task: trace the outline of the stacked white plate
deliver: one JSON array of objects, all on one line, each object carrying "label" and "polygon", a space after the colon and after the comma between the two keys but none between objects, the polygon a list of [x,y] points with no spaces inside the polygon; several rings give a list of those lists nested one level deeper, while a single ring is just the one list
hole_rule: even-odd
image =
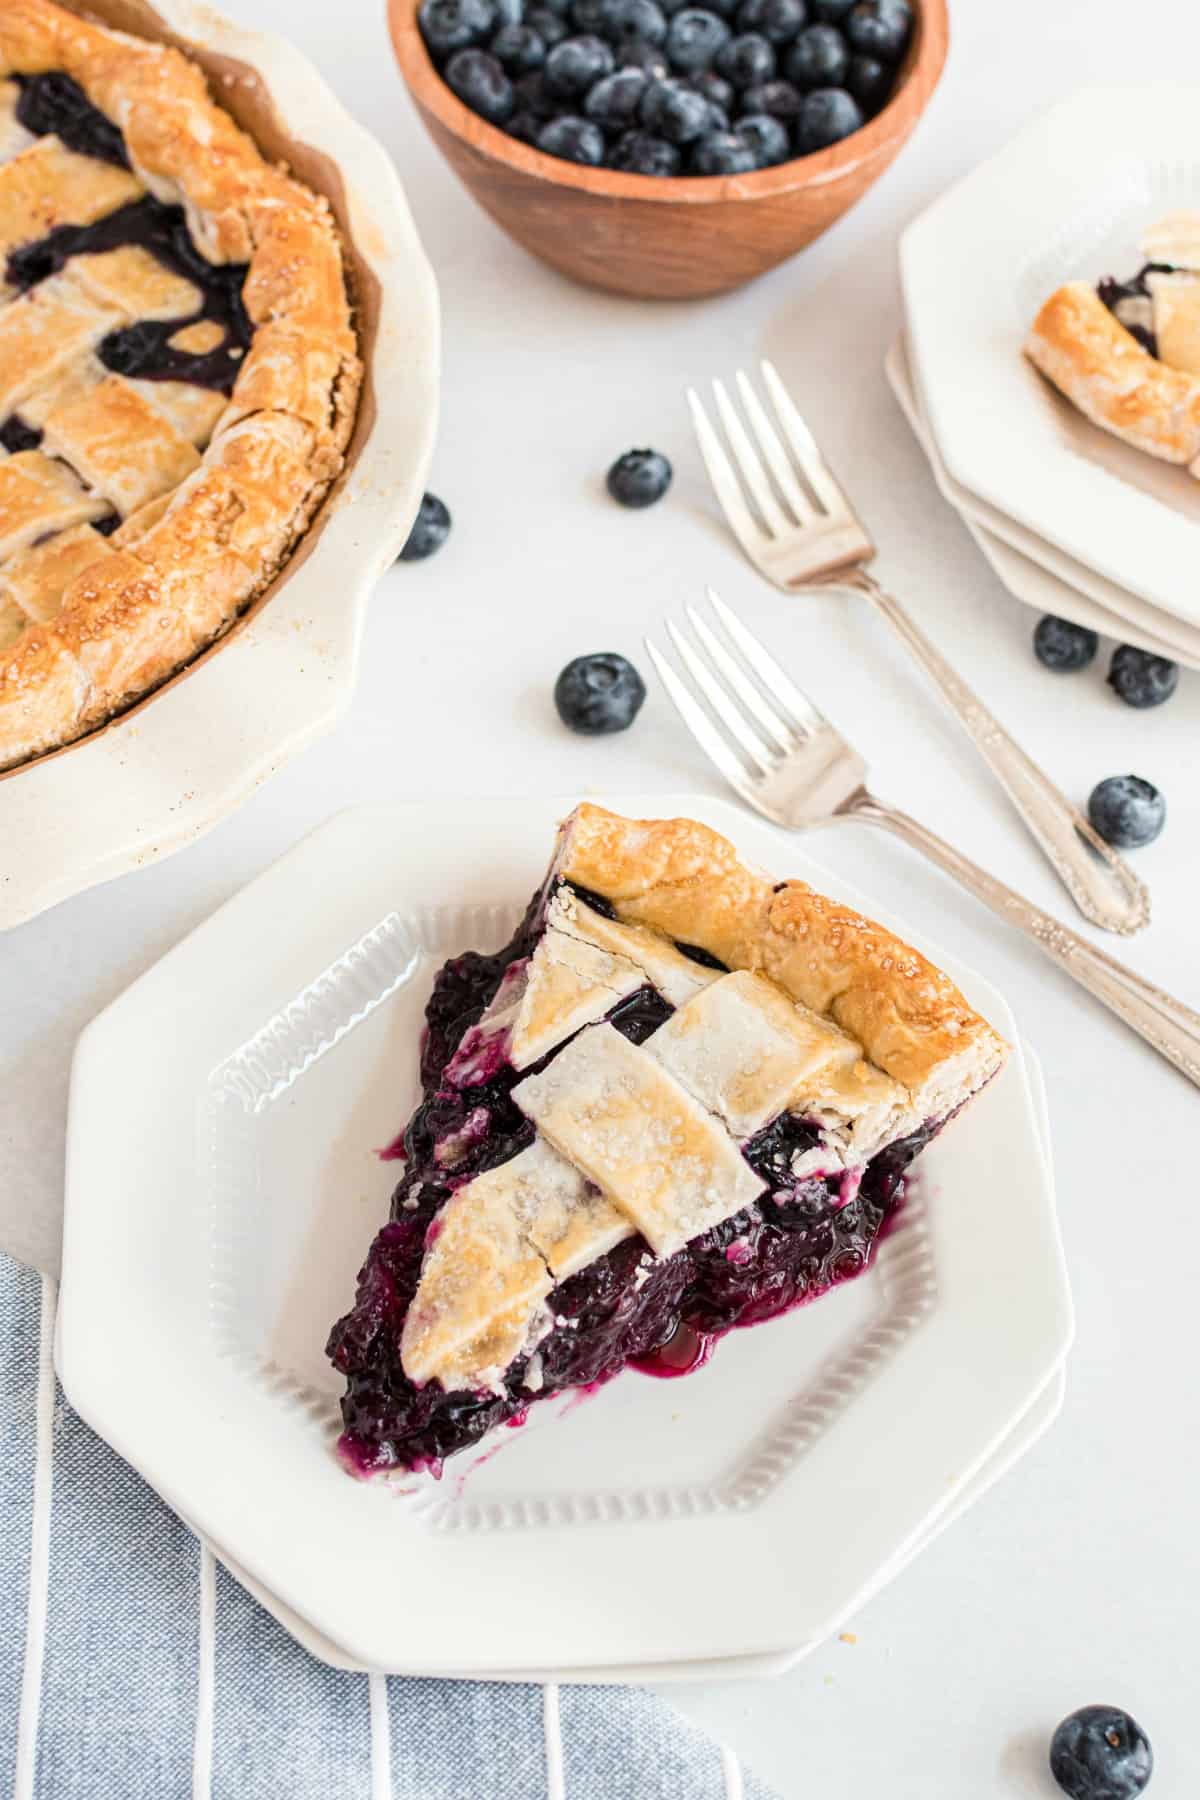
[{"label": "stacked white plate", "polygon": [[946,498],[959,513],[1002,582],[1020,601],[1200,669],[1200,484],[1186,469],[1157,461],[1095,427],[1056,393],[1022,356],[1022,344],[1040,304],[1064,281],[1132,276],[1142,264],[1141,243],[1146,230],[1172,210],[1200,207],[1200,153],[1193,124],[1198,96],[1194,87],[1159,84],[1141,88],[1086,88],[1042,117],[943,196],[910,226],[900,245],[905,327],[888,355],[887,373]]}]

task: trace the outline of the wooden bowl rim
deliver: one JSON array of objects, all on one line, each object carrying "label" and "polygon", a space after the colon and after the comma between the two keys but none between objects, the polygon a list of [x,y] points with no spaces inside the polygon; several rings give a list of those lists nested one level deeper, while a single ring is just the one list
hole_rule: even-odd
[{"label": "wooden bowl rim", "polygon": [[[488,159],[504,164],[524,177],[550,187],[572,189],[601,198],[698,205],[776,197],[834,182],[892,148],[897,132],[907,133],[928,103],[944,67],[948,45],[948,0],[913,0],[917,25],[888,103],[863,128],[828,149],[745,175],[718,177],[673,177],[664,179],[575,164],[540,151],[489,123],[459,100],[432,61],[417,24],[418,0],[387,0],[388,23],[396,58],[406,83],[419,105],[433,114],[451,135]],[[919,103],[915,115],[911,111],[914,91]],[[904,118],[896,114],[906,101]]]}]

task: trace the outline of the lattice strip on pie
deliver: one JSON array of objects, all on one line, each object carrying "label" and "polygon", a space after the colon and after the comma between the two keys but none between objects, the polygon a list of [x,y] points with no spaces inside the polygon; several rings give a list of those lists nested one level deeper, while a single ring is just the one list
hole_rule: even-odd
[{"label": "lattice strip on pie", "polygon": [[86,491],[69,468],[36,450],[10,456],[0,466],[0,559],[7,559],[28,548],[39,538],[103,516],[109,509],[104,500]]},{"label": "lattice strip on pie", "polygon": [[187,317],[200,309],[204,299],[198,287],[168,268],[141,245],[125,245],[109,251],[75,256],[69,264],[69,274],[102,308],[118,312],[126,321],[161,321]]},{"label": "lattice strip on pie", "polygon": [[203,449],[208,443],[227,403],[226,397],[220,392],[181,381],[133,379],[127,384],[138,392],[146,402],[166,418],[178,432],[198,449]]},{"label": "lattice strip on pie", "polygon": [[26,614],[9,595],[0,590],[0,656],[23,634],[29,622]]},{"label": "lattice strip on pie", "polygon": [[83,359],[105,335],[122,323],[119,312],[98,308],[66,272],[50,277],[0,310],[0,420],[21,411],[23,401]]},{"label": "lattice strip on pie", "polygon": [[0,260],[8,256],[12,251],[37,240],[62,225],[87,225],[138,198],[144,191],[141,183],[127,170],[69,150],[53,135],[36,139],[28,147],[0,165]]},{"label": "lattice strip on pie", "polygon": [[6,163],[37,140],[20,123],[17,117],[17,106],[20,99],[20,87],[14,80],[2,80],[0,84],[0,163]]},{"label": "lattice strip on pie", "polygon": [[47,416],[44,428],[44,448],[70,463],[87,484],[124,516],[161,494],[173,491],[201,462],[195,447],[131,385],[117,375],[109,375],[93,389]]},{"label": "lattice strip on pie", "polygon": [[87,523],[60,532],[12,557],[0,570],[0,592],[35,622],[48,623],[59,615],[65,588],[87,568],[113,554],[110,542]]}]

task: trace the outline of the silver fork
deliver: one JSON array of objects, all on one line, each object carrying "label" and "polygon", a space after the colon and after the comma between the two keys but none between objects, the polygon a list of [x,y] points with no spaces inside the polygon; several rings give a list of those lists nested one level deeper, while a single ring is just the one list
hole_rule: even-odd
[{"label": "silver fork", "polygon": [[1019,746],[955,672],[898,601],[881,587],[867,569],[876,546],[828,466],[771,362],[762,362],[762,375],[772,417],[741,370],[736,377],[745,423],[720,380],[711,385],[729,453],[693,389],[687,397],[701,453],[726,519],[752,564],[773,583],[789,593],[821,587],[849,588],[867,597],[925,669],[985,759],[1079,909],[1092,923],[1126,936],[1148,924],[1151,906],[1145,885]]},{"label": "silver fork", "polygon": [[977,866],[912,817],[877,800],[866,788],[867,764],[726,605],[709,589],[715,626],[690,606],[691,640],[670,621],[666,627],[680,659],[682,675],[648,637],[645,646],[673,702],[696,741],[743,800],[778,825],[801,830],[849,818],[884,827],[924,853],[1006,921],[1022,930],[1054,961],[1200,1087],[1200,1015],[1128,969]]}]

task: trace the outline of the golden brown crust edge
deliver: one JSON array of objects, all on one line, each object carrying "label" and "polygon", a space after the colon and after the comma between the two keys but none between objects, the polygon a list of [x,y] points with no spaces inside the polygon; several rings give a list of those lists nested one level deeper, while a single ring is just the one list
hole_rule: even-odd
[{"label": "golden brown crust edge", "polygon": [[585,802],[562,825],[556,873],[605,897],[623,920],[647,925],[716,956],[730,968],[760,970],[806,1006],[829,1016],[858,1039],[873,1062],[928,1105],[931,1117],[975,1092],[1003,1063],[1009,1047],[941,970],[882,926],[798,881],[774,883],[741,864],[732,845],[717,832],[691,819],[630,820]]},{"label": "golden brown crust edge", "polygon": [[1083,413],[1096,424],[1151,455],[1173,463],[1192,464],[1200,455],[1200,381],[1155,359],[1128,332],[1089,284],[1078,280],[1062,286],[1042,305],[1023,348],[1028,359]]},{"label": "golden brown crust edge", "polygon": [[183,203],[194,238],[210,260],[249,262],[243,297],[256,333],[200,469],[174,493],[164,519],[125,549],[117,567],[87,570],[68,588],[54,625],[29,628],[0,659],[0,770],[73,740],[170,676],[230,624],[276,575],[340,469],[354,420],[362,376],[338,237],[327,202],[266,162],[255,144],[209,96],[201,71],[177,51],[100,27],[45,0],[5,0],[0,15],[0,74],[64,69],[123,130],[134,171],[158,198]]}]

